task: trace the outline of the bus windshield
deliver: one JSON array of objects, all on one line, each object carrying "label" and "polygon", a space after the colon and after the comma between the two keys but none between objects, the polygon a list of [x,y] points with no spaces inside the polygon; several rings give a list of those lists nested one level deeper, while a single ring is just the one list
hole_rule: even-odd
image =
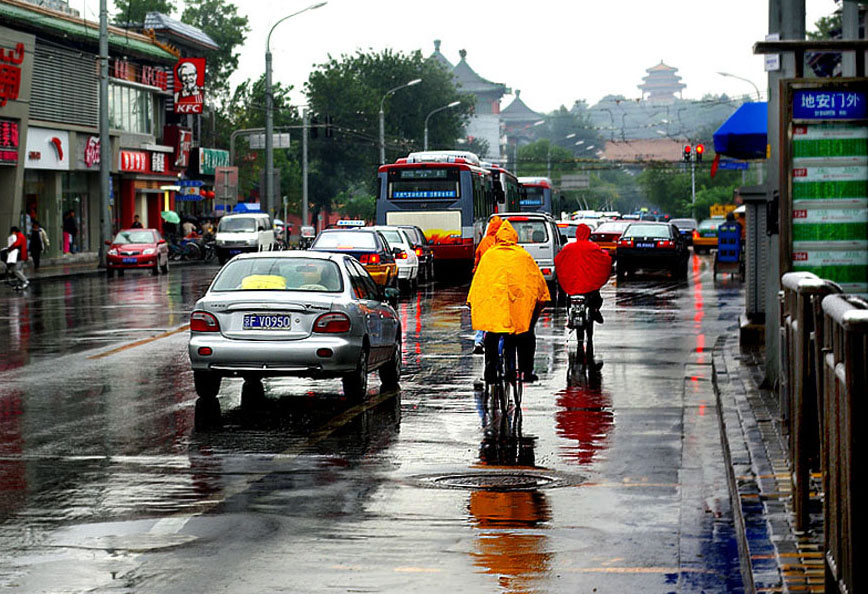
[{"label": "bus windshield", "polygon": [[520,203],[520,207],[538,207],[543,205],[544,196],[543,195],[543,187],[538,187],[526,186],[526,196],[522,196]]},{"label": "bus windshield", "polygon": [[459,170],[455,168],[431,168],[407,169],[403,168],[389,172],[388,198],[392,200],[421,199],[449,199],[454,200],[460,198],[459,181]]}]

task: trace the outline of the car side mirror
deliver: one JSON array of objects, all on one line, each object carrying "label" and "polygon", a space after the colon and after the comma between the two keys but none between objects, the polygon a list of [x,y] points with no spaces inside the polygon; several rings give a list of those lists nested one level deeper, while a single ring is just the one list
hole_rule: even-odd
[{"label": "car side mirror", "polygon": [[403,251],[402,249],[395,247],[393,247],[391,251],[392,255],[395,256],[399,256]]},{"label": "car side mirror", "polygon": [[109,240],[105,240],[105,245],[110,246],[112,245],[112,242]]},{"label": "car side mirror", "polygon": [[384,301],[391,305],[392,307],[396,307],[398,303],[398,299],[400,295],[400,291],[393,287],[386,287],[383,292]]},{"label": "car side mirror", "polygon": [[157,243],[157,245],[163,245],[167,243],[165,239],[160,239]]},{"label": "car side mirror", "polygon": [[562,244],[566,244],[568,242],[568,238],[566,235],[562,234],[560,234],[561,242]]}]

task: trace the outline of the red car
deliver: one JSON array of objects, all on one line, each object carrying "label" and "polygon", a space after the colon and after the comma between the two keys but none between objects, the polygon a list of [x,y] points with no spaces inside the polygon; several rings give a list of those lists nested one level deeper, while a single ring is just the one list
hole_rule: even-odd
[{"label": "red car", "polygon": [[106,268],[107,276],[112,277],[116,269],[120,277],[126,269],[150,269],[156,276],[161,270],[164,274],[168,272],[168,245],[157,229],[133,229],[120,230],[112,241],[105,241],[109,247],[106,257]]}]

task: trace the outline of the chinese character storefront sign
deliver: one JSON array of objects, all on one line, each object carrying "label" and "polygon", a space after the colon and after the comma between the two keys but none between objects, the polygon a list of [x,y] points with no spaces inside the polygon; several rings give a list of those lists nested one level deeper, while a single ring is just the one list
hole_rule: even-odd
[{"label": "chinese character storefront sign", "polygon": [[14,49],[6,49],[0,46],[0,107],[5,106],[8,100],[17,100],[19,95],[21,82],[21,64],[24,58],[25,50],[23,43],[18,43]]},{"label": "chinese character storefront sign", "polygon": [[84,151],[84,162],[86,167],[89,168],[100,164],[100,150],[101,150],[99,137],[89,136]]},{"label": "chinese character storefront sign", "polygon": [[141,172],[143,173],[148,171],[148,157],[147,153],[139,151],[130,151],[124,150],[120,152],[120,170],[126,172]]},{"label": "chinese character storefront sign", "polygon": [[117,79],[135,82],[160,89],[166,91],[168,87],[168,73],[161,68],[136,64],[125,60],[113,59],[110,63],[110,77]]},{"label": "chinese character storefront sign", "polygon": [[0,119],[0,164],[6,164],[17,165],[18,161],[19,139],[19,128],[17,122],[4,119]]},{"label": "chinese character storefront sign", "polygon": [[183,58],[177,62],[174,68],[174,112],[178,114],[201,114],[203,110],[204,94],[205,66],[206,62],[205,58]]},{"label": "chinese character storefront sign", "polygon": [[164,173],[166,170],[166,154],[157,152],[151,152],[151,171],[157,173]]}]

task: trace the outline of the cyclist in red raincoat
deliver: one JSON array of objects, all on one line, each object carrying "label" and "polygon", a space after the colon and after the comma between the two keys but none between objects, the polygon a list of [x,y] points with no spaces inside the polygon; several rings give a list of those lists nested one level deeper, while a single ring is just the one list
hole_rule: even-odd
[{"label": "cyclist in red raincoat", "polygon": [[599,310],[603,302],[599,290],[608,280],[611,274],[612,260],[608,253],[589,239],[591,231],[587,225],[581,224],[576,227],[576,240],[566,245],[555,257],[555,267],[559,284],[567,295],[585,295],[595,320],[599,323],[604,323]]}]

